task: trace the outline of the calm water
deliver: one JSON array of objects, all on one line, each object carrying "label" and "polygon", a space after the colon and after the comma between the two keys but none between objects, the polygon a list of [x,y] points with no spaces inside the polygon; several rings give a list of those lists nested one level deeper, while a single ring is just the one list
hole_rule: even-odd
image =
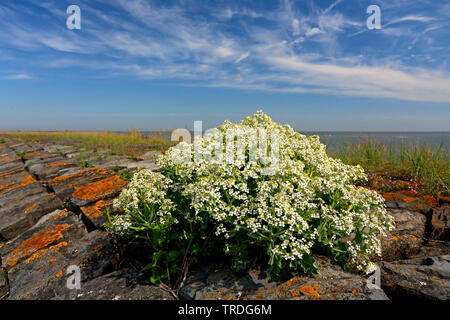
[{"label": "calm water", "polygon": [[435,149],[441,146],[442,150],[450,148],[450,132],[300,132],[308,136],[315,134],[319,135],[321,142],[327,145],[328,149],[332,150],[346,143],[357,143],[369,138],[385,144],[393,144],[397,146],[404,144],[408,145],[418,143],[433,146]]},{"label": "calm water", "polygon": [[[308,136],[316,134],[319,135],[321,142],[326,144],[328,150],[332,151],[346,143],[358,143],[367,138],[376,140],[385,144],[393,144],[399,146],[403,143],[407,145],[419,143],[421,144],[430,145],[437,148],[441,145],[442,150],[450,150],[450,132],[324,132],[326,131],[316,132],[306,131],[301,133]],[[144,132],[144,134],[148,134],[152,132]],[[167,133],[168,139],[171,133]]]}]

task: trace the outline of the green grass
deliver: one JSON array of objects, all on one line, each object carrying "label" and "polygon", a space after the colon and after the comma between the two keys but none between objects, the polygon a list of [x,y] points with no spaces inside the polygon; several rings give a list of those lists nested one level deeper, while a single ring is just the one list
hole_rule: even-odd
[{"label": "green grass", "polygon": [[100,151],[104,150],[111,154],[118,155],[125,155],[138,156],[149,150],[160,150],[165,151],[173,144],[170,140],[169,136],[163,131],[156,132],[149,135],[142,135],[139,130],[133,129],[124,134],[107,131],[98,132],[92,131],[65,131],[43,132],[33,131],[35,132],[0,132],[1,136],[17,139],[29,145],[41,142],[57,142],[64,145],[71,145],[88,150]]},{"label": "green grass", "polygon": [[372,139],[362,139],[360,143],[355,144],[347,143],[330,154],[335,158],[339,158],[345,163],[354,165],[359,164],[368,172],[388,172],[403,175],[413,179],[420,183],[423,192],[434,195],[441,193],[448,194],[450,191],[450,158],[448,149],[442,147],[442,145],[436,148],[431,146],[418,143],[408,145],[404,144],[397,146],[393,144],[384,144]]}]

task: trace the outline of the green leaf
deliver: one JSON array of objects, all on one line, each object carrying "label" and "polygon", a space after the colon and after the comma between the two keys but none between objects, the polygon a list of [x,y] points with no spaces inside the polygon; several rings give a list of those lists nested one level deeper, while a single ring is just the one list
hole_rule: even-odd
[{"label": "green leaf", "polygon": [[167,255],[167,261],[170,262],[174,261],[180,254],[180,251],[174,250],[170,251]]}]

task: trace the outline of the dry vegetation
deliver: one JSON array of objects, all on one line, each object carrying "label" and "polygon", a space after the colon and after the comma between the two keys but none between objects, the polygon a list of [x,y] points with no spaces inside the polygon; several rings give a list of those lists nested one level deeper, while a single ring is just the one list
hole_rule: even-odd
[{"label": "dry vegetation", "polygon": [[168,131],[157,131],[144,136],[138,129],[133,129],[125,133],[118,133],[110,131],[32,131],[0,132],[0,137],[6,137],[16,139],[24,142],[30,144],[45,142],[52,142],[64,145],[72,145],[89,150],[93,150],[97,151],[104,150],[115,155],[123,155],[138,156],[149,150],[159,150],[164,151],[172,145]]}]

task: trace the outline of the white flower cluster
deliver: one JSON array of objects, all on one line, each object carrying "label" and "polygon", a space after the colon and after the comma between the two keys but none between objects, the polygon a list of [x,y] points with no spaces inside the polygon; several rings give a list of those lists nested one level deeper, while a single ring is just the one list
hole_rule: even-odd
[{"label": "white flower cluster", "polygon": [[114,201],[114,207],[119,208],[125,211],[126,215],[118,215],[111,225],[119,231],[122,236],[132,225],[131,221],[141,220],[145,224],[156,223],[162,226],[167,226],[174,222],[179,222],[172,215],[172,211],[174,211],[175,207],[171,199],[167,198],[167,192],[171,186],[172,181],[159,173],[155,173],[149,170],[141,170],[134,175],[132,180],[126,189],[122,190],[119,198]]},{"label": "white flower cluster", "polygon": [[[141,170],[116,202],[117,207],[128,210],[141,210],[143,206],[150,204],[158,208],[158,216],[165,221],[195,219],[200,222],[207,217],[217,225],[216,234],[224,236],[224,244],[237,232],[246,232],[250,236],[272,244],[272,253],[288,261],[301,260],[304,255],[310,255],[313,246],[333,250],[342,250],[343,246],[348,254],[348,262],[361,270],[368,266],[370,255],[381,254],[379,236],[394,226],[392,218],[387,214],[383,198],[376,192],[354,185],[354,181],[367,179],[361,167],[345,165],[339,160],[327,156],[325,148],[316,135],[308,137],[296,132],[288,125],[281,125],[274,122],[260,111],[236,124],[227,121],[212,133],[189,144],[182,142],[159,157],[158,164],[163,168],[162,175]],[[266,153],[255,159],[249,156],[249,151],[255,143],[246,132],[277,132],[279,138],[277,142],[277,171],[271,175],[263,174],[273,163],[262,159],[270,153],[271,143],[264,149]],[[217,140],[231,131],[241,138],[244,157],[226,152],[226,144],[234,142]],[[181,197],[190,209],[181,215],[175,213],[182,211],[178,202]],[[224,154],[236,161],[222,161],[220,154]],[[181,149],[185,162],[178,161]]]}]

